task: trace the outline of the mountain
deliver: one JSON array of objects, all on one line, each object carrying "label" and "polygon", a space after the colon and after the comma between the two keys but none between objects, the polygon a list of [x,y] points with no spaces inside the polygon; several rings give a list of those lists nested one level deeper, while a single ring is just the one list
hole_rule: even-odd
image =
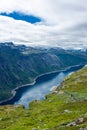
[{"label": "mountain", "polygon": [[30,108],[28,109],[24,109],[23,106],[4,106],[0,107],[0,129],[3,130],[29,130],[27,129],[32,130],[86,130],[87,128],[87,65],[86,67],[79,71],[72,74],[65,78],[65,79],[58,88],[51,93],[52,94],[47,95],[45,100],[44,101],[40,101],[36,100],[32,102],[31,101]]},{"label": "mountain", "polygon": [[59,48],[39,48],[29,47],[22,45],[15,45],[12,43],[1,43],[0,46],[0,101],[6,100],[7,99],[11,97],[12,95],[11,91],[15,88],[22,85],[28,84],[34,81],[35,77],[39,76],[40,74],[44,74],[44,73],[56,71],[64,69],[70,66],[81,64],[86,64],[87,62],[87,54],[85,53],[73,51],[66,50]]}]

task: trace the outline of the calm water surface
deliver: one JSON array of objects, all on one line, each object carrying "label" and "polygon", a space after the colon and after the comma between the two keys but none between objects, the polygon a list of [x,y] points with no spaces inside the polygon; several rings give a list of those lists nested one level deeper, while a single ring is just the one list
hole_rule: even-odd
[{"label": "calm water surface", "polygon": [[43,75],[44,76],[41,76],[36,79],[36,83],[34,85],[30,85],[23,87],[20,88],[16,90],[16,94],[13,98],[3,102],[0,105],[15,104],[13,105],[17,104],[20,104],[25,106],[25,108],[28,108],[29,107],[29,103],[34,100],[41,100],[45,99],[45,95],[49,94],[50,93],[52,92],[50,90],[55,86],[57,86],[64,80],[65,76],[69,75],[69,74],[78,70],[82,68],[85,65],[78,65],[80,66],[75,66],[67,69],[67,70],[61,72],[57,72]]},{"label": "calm water surface", "polygon": [[20,93],[22,93],[19,100],[13,103],[15,104],[19,104],[23,105],[27,108],[29,107],[29,103],[34,100],[41,100],[45,99],[45,95],[49,94],[50,93],[52,92],[50,90],[55,86],[57,86],[64,80],[65,76],[66,76],[71,73],[74,72],[79,69],[83,67],[81,66],[76,66],[78,67],[73,67],[70,69],[66,71],[53,73],[42,76],[37,79],[35,84],[33,85],[31,85],[26,88],[24,88],[24,90]]}]

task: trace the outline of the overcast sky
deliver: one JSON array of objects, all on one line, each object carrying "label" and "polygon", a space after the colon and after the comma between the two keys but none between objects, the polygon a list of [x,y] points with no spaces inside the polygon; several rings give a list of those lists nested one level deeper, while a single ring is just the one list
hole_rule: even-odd
[{"label": "overcast sky", "polygon": [[[17,44],[23,44],[37,46],[56,46],[66,48],[87,48],[87,0],[0,0],[0,42],[9,42],[9,41],[13,42]],[[28,20],[28,16],[31,20],[29,22]],[[32,16],[33,18],[33,23],[32,21]]]}]

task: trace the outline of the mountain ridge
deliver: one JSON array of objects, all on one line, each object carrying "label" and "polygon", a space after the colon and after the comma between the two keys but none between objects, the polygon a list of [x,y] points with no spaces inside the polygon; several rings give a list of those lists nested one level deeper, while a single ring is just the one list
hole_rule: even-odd
[{"label": "mountain ridge", "polygon": [[22,86],[20,85],[27,84],[33,82],[34,78],[40,75],[48,72],[52,72],[57,70],[61,70],[66,68],[72,65],[77,65],[81,63],[86,64],[87,62],[87,55],[82,53],[82,52],[78,54],[79,53],[73,52],[72,52],[59,48],[52,48],[48,49],[38,48],[27,47],[23,45],[17,46],[10,42],[11,43],[5,43],[0,44],[0,81],[0,101],[5,100],[11,97],[12,96],[11,91],[17,87],[18,86]]}]

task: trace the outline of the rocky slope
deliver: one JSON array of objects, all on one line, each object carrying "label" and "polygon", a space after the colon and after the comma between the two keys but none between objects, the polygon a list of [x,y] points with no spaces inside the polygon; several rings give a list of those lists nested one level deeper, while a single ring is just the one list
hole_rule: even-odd
[{"label": "rocky slope", "polygon": [[69,66],[78,64],[82,63],[83,64],[87,63],[87,54],[82,52],[77,53],[73,51],[72,52],[63,50],[64,49],[57,48],[53,48],[47,49],[37,48],[27,47],[23,45],[17,46],[16,46],[12,43],[3,43],[5,44],[0,44],[0,101],[10,98],[12,96],[11,91],[18,86],[20,86],[26,84],[27,84],[33,81],[35,77],[41,74],[58,70],[64,69]]},{"label": "rocky slope", "polygon": [[74,73],[66,78],[58,88],[51,94],[47,95],[45,100],[43,101],[33,101],[30,105],[30,109],[26,110],[22,107],[24,106],[14,106],[16,107],[10,106],[4,106],[0,107],[0,129],[3,130],[86,130],[87,128],[87,67],[86,67],[79,71]]}]

